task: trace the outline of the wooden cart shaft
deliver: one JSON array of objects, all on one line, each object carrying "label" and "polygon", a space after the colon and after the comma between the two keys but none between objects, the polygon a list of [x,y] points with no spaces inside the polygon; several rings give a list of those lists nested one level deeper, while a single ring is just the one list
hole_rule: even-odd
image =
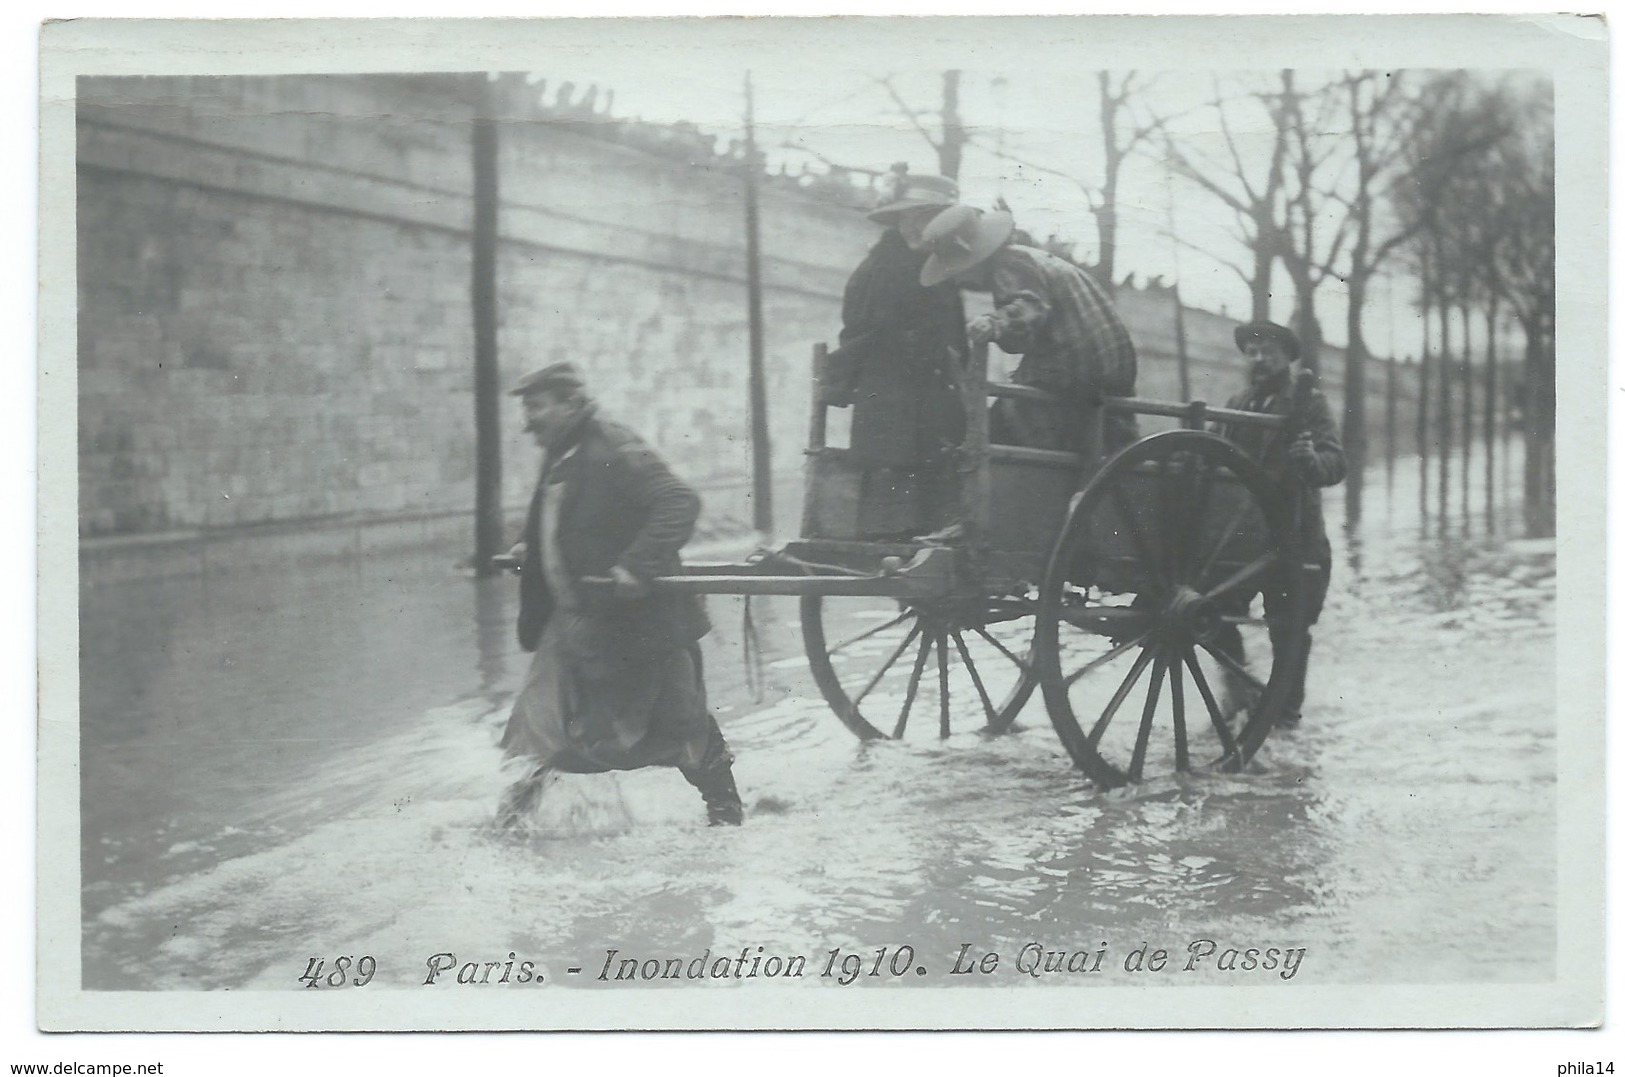
[{"label": "wooden cart shaft", "polygon": [[[676,593],[848,597],[887,597],[901,600],[941,598],[951,595],[956,584],[955,551],[943,548],[833,542],[795,545],[753,561],[734,563],[697,563],[685,565],[682,574],[658,577],[648,582],[656,590]],[[589,587],[610,587],[614,581],[606,577],[587,577],[584,581]],[[816,561],[799,556],[810,554]]]}]

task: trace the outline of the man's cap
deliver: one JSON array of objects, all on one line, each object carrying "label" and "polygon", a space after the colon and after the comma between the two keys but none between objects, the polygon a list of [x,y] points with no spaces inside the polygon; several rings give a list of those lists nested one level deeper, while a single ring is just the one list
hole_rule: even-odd
[{"label": "man's cap", "polygon": [[538,392],[546,391],[569,390],[582,388],[585,383],[579,371],[574,364],[566,361],[552,364],[535,371],[523,377],[510,392],[510,395],[523,396]]},{"label": "man's cap", "polygon": [[931,287],[982,262],[1008,241],[1014,229],[1013,215],[1003,211],[986,211],[967,205],[956,205],[942,211],[923,231],[923,244],[929,255],[922,269],[920,279],[922,286]]},{"label": "man's cap", "polygon": [[880,193],[877,205],[868,215],[869,219],[888,225],[894,223],[897,215],[903,211],[921,207],[949,207],[958,201],[959,193],[957,184],[953,180],[940,176],[927,174],[911,175],[905,162],[894,165],[880,183]]},{"label": "man's cap", "polygon": [[1293,332],[1285,327],[1271,322],[1261,321],[1239,325],[1233,333],[1237,349],[1243,349],[1250,340],[1273,340],[1290,360],[1297,361],[1300,356],[1300,346],[1297,338]]}]

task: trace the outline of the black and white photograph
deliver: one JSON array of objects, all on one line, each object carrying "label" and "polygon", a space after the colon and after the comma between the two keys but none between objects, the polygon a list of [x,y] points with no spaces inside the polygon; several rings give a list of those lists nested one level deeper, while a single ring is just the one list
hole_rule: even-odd
[{"label": "black and white photograph", "polygon": [[46,1030],[268,1030],[1577,1028],[1603,1021],[1607,40],[1599,18],[1333,17],[171,22],[85,20],[41,32],[39,1026]]}]

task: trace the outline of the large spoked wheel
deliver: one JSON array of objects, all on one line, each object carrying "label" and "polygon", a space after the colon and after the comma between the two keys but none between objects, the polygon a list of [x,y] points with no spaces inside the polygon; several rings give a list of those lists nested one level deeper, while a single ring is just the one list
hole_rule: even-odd
[{"label": "large spoked wheel", "polygon": [[[1301,661],[1305,639],[1303,569],[1290,499],[1247,456],[1215,434],[1182,430],[1153,435],[1123,450],[1095,476],[1072,507],[1041,589],[1035,637],[1035,664],[1052,724],[1073,760],[1096,784],[1109,788],[1167,773],[1202,768],[1237,770],[1252,757],[1287,707],[1295,664]],[[1273,631],[1257,607],[1266,595]]]},{"label": "large spoked wheel", "polygon": [[801,603],[803,636],[811,670],[825,699],[842,722],[862,739],[900,739],[910,732],[947,738],[952,732],[975,728],[990,734],[1006,733],[1036,687],[1031,654],[1038,602],[1036,590],[1018,594],[910,601],[875,598],[805,596]]}]

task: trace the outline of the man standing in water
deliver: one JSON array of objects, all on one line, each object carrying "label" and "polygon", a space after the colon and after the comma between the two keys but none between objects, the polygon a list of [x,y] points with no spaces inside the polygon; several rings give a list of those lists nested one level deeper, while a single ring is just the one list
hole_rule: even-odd
[{"label": "man standing in water", "polygon": [[501,739],[506,754],[530,760],[532,771],[503,794],[497,824],[512,826],[532,807],[552,772],[591,773],[656,766],[675,766],[703,797],[710,825],[740,825],[744,818],[727,744],[707,706],[698,640],[710,629],[698,596],[650,591],[648,580],[681,572],[679,549],[689,539],[700,510],[699,497],[631,430],[599,418],[575,366],[562,362],[530,374],[513,390],[524,408],[525,426],[543,452],[541,472],[521,543],[512,552],[521,564],[519,643],[536,654]]},{"label": "man standing in water", "polygon": [[[1332,554],[1322,512],[1320,489],[1341,483],[1347,470],[1335,420],[1324,395],[1312,386],[1312,375],[1299,375],[1307,380],[1295,382],[1292,367],[1299,357],[1299,341],[1289,329],[1267,321],[1238,326],[1233,335],[1238,348],[1250,361],[1247,388],[1230,399],[1227,408],[1286,416],[1292,421],[1279,431],[1239,425],[1220,425],[1216,431],[1256,460],[1271,479],[1281,484],[1301,484],[1298,519],[1305,560],[1319,565],[1318,571],[1305,577],[1305,644],[1291,676],[1280,724],[1289,728],[1300,723],[1311,640],[1306,629],[1317,622],[1328,590]],[[1266,586],[1263,591],[1265,615],[1274,649],[1280,653],[1289,641],[1282,632],[1290,616],[1279,590]],[[1244,663],[1240,632],[1229,624],[1217,644]],[[1237,698],[1239,686],[1231,685],[1232,699]],[[1238,600],[1243,610],[1252,597]]]}]

